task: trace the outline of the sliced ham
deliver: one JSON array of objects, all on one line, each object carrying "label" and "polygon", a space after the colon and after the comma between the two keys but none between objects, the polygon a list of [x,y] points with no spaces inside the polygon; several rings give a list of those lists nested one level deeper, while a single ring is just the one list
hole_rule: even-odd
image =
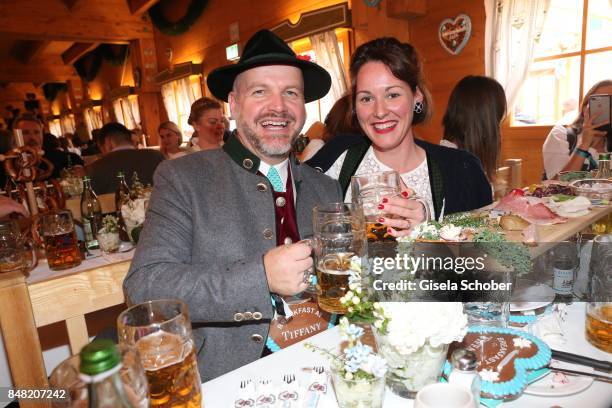
[{"label": "sliced ham", "polygon": [[514,192],[511,192],[500,200],[494,209],[498,211],[509,212],[520,216],[530,223],[540,225],[547,225],[561,223],[566,221],[566,219],[557,215],[553,212],[541,202],[533,204],[525,197]]},{"label": "sliced ham", "polygon": [[529,205],[529,203],[526,197],[514,193],[510,193],[501,199],[494,209],[500,211],[507,212],[511,212],[519,214],[526,211]]}]

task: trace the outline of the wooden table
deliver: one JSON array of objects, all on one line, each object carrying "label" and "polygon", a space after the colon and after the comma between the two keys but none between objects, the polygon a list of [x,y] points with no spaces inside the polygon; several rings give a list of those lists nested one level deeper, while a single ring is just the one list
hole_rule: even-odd
[{"label": "wooden table", "polygon": [[[0,275],[0,324],[14,386],[18,388],[48,388],[48,383],[37,328],[56,322],[65,321],[72,353],[77,353],[81,347],[89,342],[85,318],[85,314],[125,303],[122,286],[130,264],[133,251],[122,254],[115,254],[85,261],[78,267],[63,271],[51,271],[44,260],[26,277],[19,273],[9,273]],[[40,402],[35,403],[23,401],[20,406],[27,407],[48,406]]]}]

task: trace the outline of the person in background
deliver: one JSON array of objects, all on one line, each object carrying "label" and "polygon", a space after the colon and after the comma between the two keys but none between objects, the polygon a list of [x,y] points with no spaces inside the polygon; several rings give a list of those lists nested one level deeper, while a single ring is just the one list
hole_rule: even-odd
[{"label": "person in background", "polygon": [[451,93],[443,120],[444,132],[440,145],[448,147],[466,150],[480,159],[484,170],[490,182],[494,181],[501,147],[501,136],[500,125],[506,113],[507,106],[505,93],[502,86],[494,79],[483,76],[467,76],[459,81]]},{"label": "person in background", "polygon": [[328,327],[322,311],[311,301],[300,303],[300,312],[294,314],[290,322],[280,318],[288,312],[280,296],[290,298],[303,292],[308,287],[305,278],[313,265],[311,256],[312,248],[299,239],[312,234],[312,210],[314,206],[341,200],[338,183],[295,160],[290,151],[305,122],[305,104],[323,97],[330,88],[331,78],[325,69],[309,61],[300,60],[286,43],[266,29],[257,33],[246,43],[240,62],[212,70],[207,77],[208,88],[214,96],[229,103],[238,127],[223,148],[194,153],[180,159],[163,162],[155,175],[156,184],[152,194],[146,221],[128,274],[124,282],[125,295],[134,303],[163,298],[179,298],[188,303],[198,358],[198,366],[203,382],[254,361],[286,343],[280,331],[275,336],[272,329],[289,324],[310,330],[295,329],[291,340],[298,341]]},{"label": "person in background", "polygon": [[140,149],[145,148],[145,142],[144,144],[145,137],[144,133],[141,128],[137,127],[130,131],[132,143],[136,149]]},{"label": "person in background", "polygon": [[[77,175],[83,175],[83,160],[76,154],[64,151],[60,148],[55,136],[51,138],[47,136],[47,145],[50,149],[44,149],[45,152],[43,157],[51,162],[54,166],[51,178],[59,178],[63,169],[71,167]],[[40,150],[43,149],[43,130],[42,123],[32,114],[26,113],[15,119],[13,125],[15,129],[21,129],[25,146],[26,145]],[[42,166],[46,166],[43,162]]]},{"label": "person in background", "polygon": [[225,127],[223,121],[222,105],[219,102],[210,98],[204,97],[197,100],[192,104],[190,114],[188,120],[188,124],[192,126],[197,134],[197,144],[194,144],[191,149],[192,152],[204,150],[216,149],[222,146]]},{"label": "person in background", "polygon": [[[386,199],[379,207],[392,214],[394,218],[384,218],[380,222],[388,226],[388,233],[395,237],[408,235],[413,226],[426,220],[428,213],[434,215],[436,220],[443,214],[449,214],[480,208],[492,203],[492,192],[479,160],[469,152],[447,148],[422,141],[415,137],[414,126],[427,120],[431,114],[430,96],[424,82],[420,60],[414,47],[407,43],[402,43],[394,38],[386,37],[373,40],[358,47],[352,57],[350,68],[352,92],[352,105],[359,124],[367,138],[357,135],[337,136],[324,146],[308,163],[339,180],[345,194],[345,201],[352,201],[349,186],[351,176],[393,170],[399,173],[404,186],[401,196]],[[410,199],[415,194],[420,200]]]},{"label": "person in background", "polygon": [[82,148],[81,154],[83,157],[88,156],[95,156],[103,154],[101,148],[101,143],[98,143],[100,129],[92,129],[92,136],[91,140],[87,141],[86,147]]},{"label": "person in background", "polygon": [[158,165],[164,160],[163,154],[153,149],[136,149],[133,145],[130,131],[120,123],[112,122],[103,126],[100,130],[99,138],[104,146],[105,155],[85,168],[86,173],[91,179],[93,189],[98,194],[114,193],[117,186],[116,174],[121,171],[125,174],[128,185],[130,185],[133,172],[137,173],[141,182],[145,184],[153,184],[153,174]]},{"label": "person in background", "polygon": [[187,154],[185,150],[181,148],[182,142],[182,134],[176,124],[171,121],[167,121],[160,124],[158,128],[158,132],[160,140],[160,151],[166,159],[172,159],[184,156]]},{"label": "person in background", "polygon": [[553,179],[562,171],[593,170],[597,165],[598,153],[612,150],[612,136],[611,132],[596,130],[601,124],[594,126],[589,111],[589,96],[596,94],[612,94],[612,79],[606,79],[594,84],[585,95],[580,106],[580,112],[571,125],[567,126],[554,125],[543,144],[544,178]]}]

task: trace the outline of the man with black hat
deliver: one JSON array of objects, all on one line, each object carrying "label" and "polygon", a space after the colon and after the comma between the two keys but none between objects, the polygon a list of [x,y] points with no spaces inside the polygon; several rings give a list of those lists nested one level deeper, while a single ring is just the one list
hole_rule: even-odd
[{"label": "man with black hat", "polygon": [[[315,307],[300,307],[293,316],[294,296],[304,292],[313,265],[310,246],[299,240],[312,234],[312,208],[320,204],[342,201],[338,183],[308,167],[299,164],[289,152],[305,121],[305,103],[319,99],[329,91],[331,80],[329,74],[317,64],[298,59],[286,43],[267,30],[262,30],[249,39],[239,63],[218,68],[209,74],[207,84],[214,96],[229,103],[238,127],[222,149],[200,152],[160,164],[155,176],[155,186],[145,224],[124,288],[132,303],[159,298],[179,298],[188,303],[202,380],[208,380],[255,360],[261,356],[325,329],[330,316],[319,313]],[[301,306],[313,304],[311,299],[301,296]]]}]

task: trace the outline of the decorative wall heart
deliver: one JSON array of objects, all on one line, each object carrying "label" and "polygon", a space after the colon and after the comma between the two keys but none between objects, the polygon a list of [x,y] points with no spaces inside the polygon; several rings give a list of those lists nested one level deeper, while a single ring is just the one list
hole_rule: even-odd
[{"label": "decorative wall heart", "polygon": [[458,55],[466,45],[471,35],[472,26],[470,17],[464,14],[460,14],[453,20],[449,18],[446,19],[441,22],[438,31],[438,38],[443,48],[451,54]]}]

